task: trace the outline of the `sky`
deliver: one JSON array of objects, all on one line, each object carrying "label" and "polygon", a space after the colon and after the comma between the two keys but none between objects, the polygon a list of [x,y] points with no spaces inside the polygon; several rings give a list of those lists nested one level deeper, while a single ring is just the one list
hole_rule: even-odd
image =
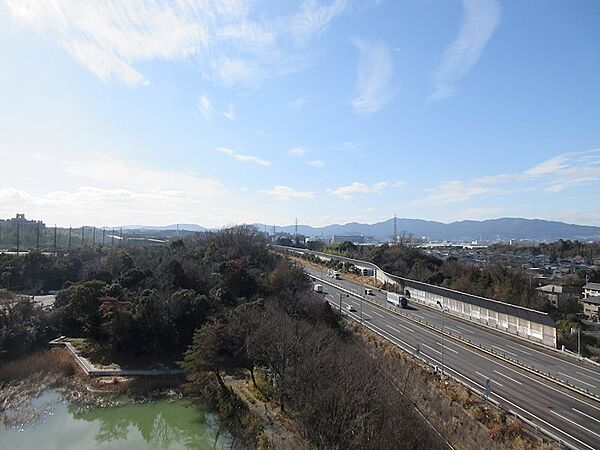
[{"label": "sky", "polygon": [[196,223],[211,228],[239,223],[308,224],[315,226],[356,221],[373,223],[393,216],[443,221],[513,217],[537,218],[600,226],[600,1],[516,0],[329,0],[271,1],[249,0],[134,0],[128,1],[0,0],[0,219],[20,213],[58,226]]}]

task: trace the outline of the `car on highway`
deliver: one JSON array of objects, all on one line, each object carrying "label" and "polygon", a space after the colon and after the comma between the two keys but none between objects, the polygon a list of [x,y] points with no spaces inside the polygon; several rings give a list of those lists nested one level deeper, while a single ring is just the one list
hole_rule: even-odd
[{"label": "car on highway", "polygon": [[350,304],[346,306],[346,310],[349,312],[355,312],[356,310],[353,305],[350,305]]},{"label": "car on highway", "polygon": [[365,295],[369,295],[369,296],[373,295],[373,293],[372,289],[367,289],[369,288],[365,289]]}]

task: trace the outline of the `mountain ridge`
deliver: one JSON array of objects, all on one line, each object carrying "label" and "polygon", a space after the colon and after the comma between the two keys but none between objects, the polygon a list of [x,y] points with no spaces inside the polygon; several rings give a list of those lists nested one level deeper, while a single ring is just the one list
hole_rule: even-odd
[{"label": "mountain ridge", "polygon": [[[519,239],[541,241],[554,241],[559,239],[600,240],[600,227],[587,225],[570,224],[564,222],[540,219],[529,219],[514,217],[505,217],[496,219],[476,220],[465,220],[446,223],[421,219],[403,218],[397,218],[397,234],[408,234],[418,238],[424,237],[430,240],[467,241],[502,241],[512,239]],[[394,218],[370,224],[366,223],[353,222],[342,224],[332,224],[320,227],[298,224],[298,233],[307,236],[322,236],[329,239],[334,235],[365,235],[381,241],[389,240],[393,236],[394,224]],[[123,229],[156,230],[177,230],[177,224],[162,226],[152,226],[134,225],[124,226]],[[194,224],[179,224],[179,230],[192,231],[207,231],[210,229]],[[276,226],[276,232],[295,233],[295,224],[282,226]],[[259,223],[252,223],[257,229],[272,232],[272,226]]]}]

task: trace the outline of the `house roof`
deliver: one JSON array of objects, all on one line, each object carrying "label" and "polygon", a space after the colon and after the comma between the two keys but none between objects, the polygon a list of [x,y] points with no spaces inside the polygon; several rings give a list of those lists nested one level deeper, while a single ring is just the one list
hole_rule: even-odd
[{"label": "house roof", "polygon": [[600,296],[591,296],[589,297],[580,299],[580,302],[585,303],[600,305]]},{"label": "house roof", "polygon": [[600,283],[597,283],[591,282],[589,283],[588,283],[582,288],[586,289],[600,291]]}]

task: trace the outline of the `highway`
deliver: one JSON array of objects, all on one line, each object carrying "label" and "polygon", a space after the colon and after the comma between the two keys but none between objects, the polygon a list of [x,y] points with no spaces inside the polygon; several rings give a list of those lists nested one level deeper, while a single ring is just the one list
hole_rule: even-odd
[{"label": "highway", "polygon": [[[449,314],[444,315],[444,328],[445,332],[475,343],[489,350],[526,365],[592,394],[600,396],[600,367],[577,359],[567,355],[563,356],[556,352],[503,333],[457,318]],[[401,313],[439,327],[441,322],[440,311],[432,309],[412,301],[409,309],[403,309]],[[333,280],[328,278],[326,272],[308,266],[304,268],[309,274],[324,278],[348,290],[364,295],[365,286],[350,280]],[[373,288],[373,295],[367,298],[387,308],[386,293]]]},{"label": "highway", "polygon": [[[573,448],[594,450],[600,448],[600,402],[581,396],[558,385],[528,372],[503,360],[487,354],[462,342],[444,336],[443,356],[445,373],[449,374],[477,392],[483,392],[485,380],[490,378],[492,389],[491,398],[507,410],[517,414],[555,439]],[[332,286],[323,283],[324,289],[323,298],[338,309],[341,295],[344,314],[357,321],[361,322],[361,302],[363,324],[413,355],[419,349],[420,357],[431,364],[441,367],[442,349],[440,332],[396,314],[386,307],[359,300]],[[563,369],[564,360],[548,358],[546,353],[489,332],[477,327],[467,327],[465,323],[445,315],[444,320],[450,328],[476,334],[471,340],[485,338],[499,346],[510,342],[510,349],[516,353],[520,348],[525,356],[534,358],[544,364],[557,364]],[[587,371],[577,365],[571,366],[567,364],[571,371],[580,371],[579,377],[588,376],[587,380],[597,388],[600,378],[596,370]],[[440,315],[424,308],[412,311],[422,317],[435,322],[439,327]],[[359,284],[345,280],[337,280],[340,284],[359,292],[363,287]],[[305,267],[307,272],[332,282],[324,273]],[[353,306],[354,312],[347,311],[348,304]]]}]

